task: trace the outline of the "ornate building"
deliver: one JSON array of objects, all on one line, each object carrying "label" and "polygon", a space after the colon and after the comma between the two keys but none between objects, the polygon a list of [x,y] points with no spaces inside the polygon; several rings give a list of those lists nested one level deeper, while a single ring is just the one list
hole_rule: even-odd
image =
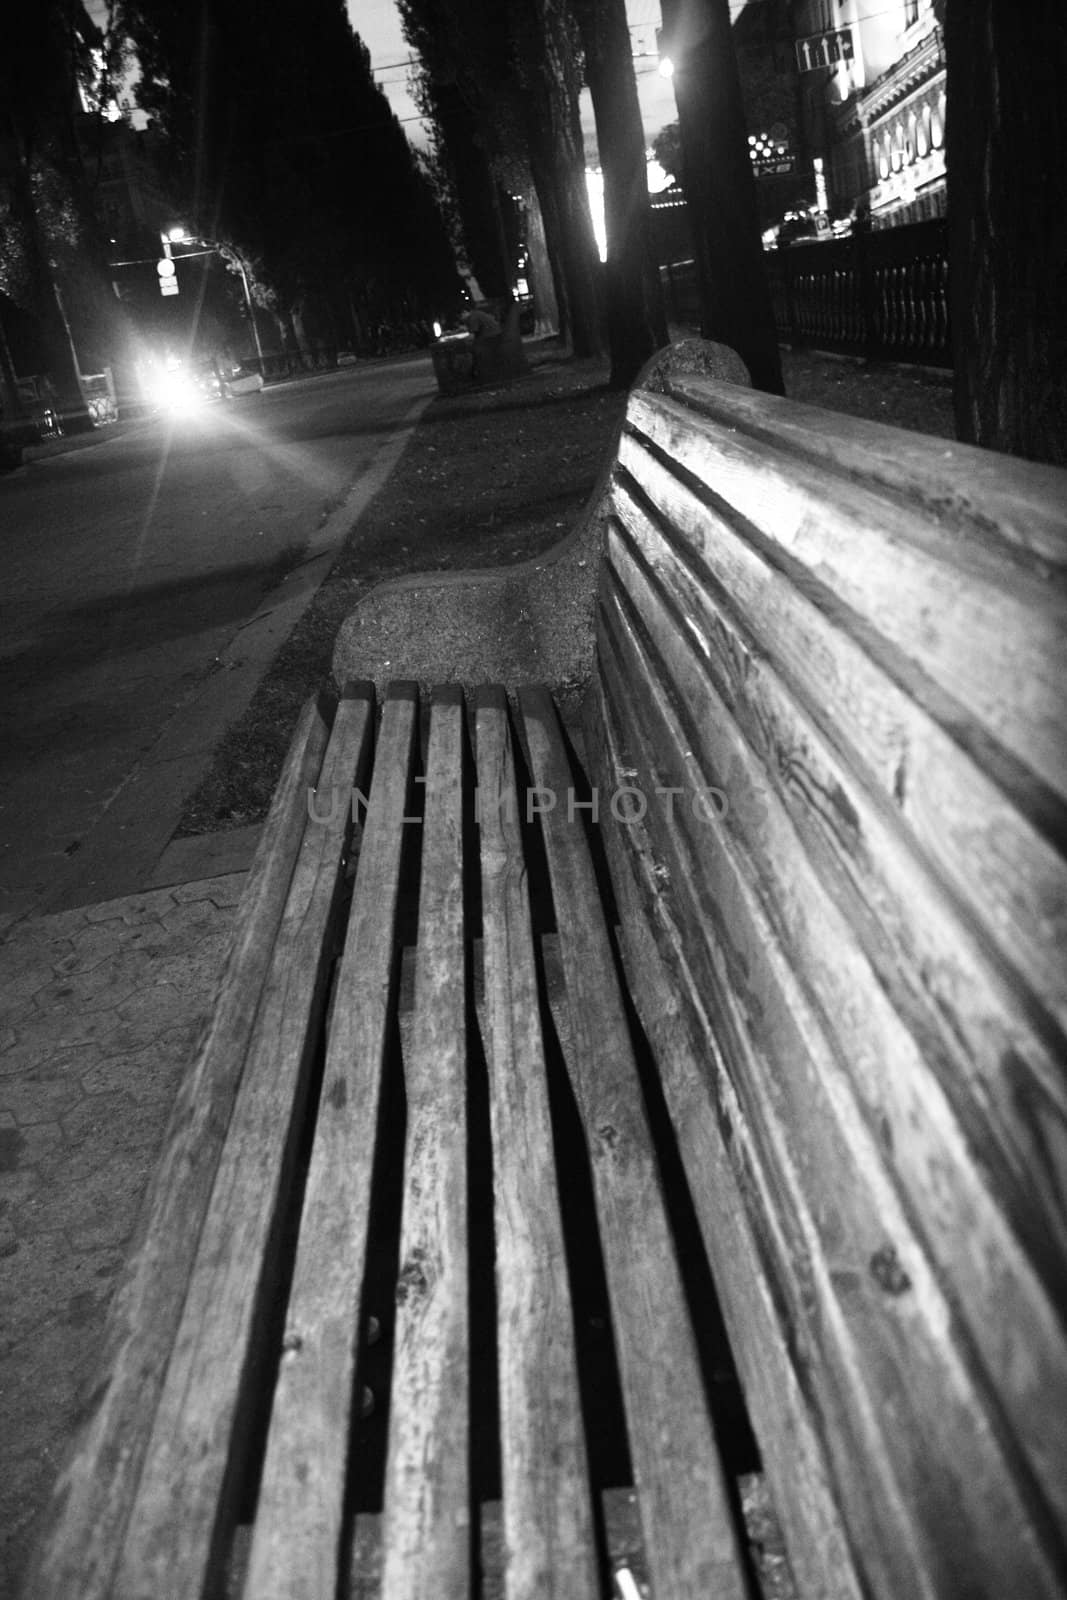
[{"label": "ornate building", "polygon": [[944,153],[945,67],[941,29],[935,17],[934,0],[797,0],[792,10],[801,74],[801,117],[811,158],[824,161],[829,211],[837,219],[866,208],[876,229],[944,214],[946,193]]}]

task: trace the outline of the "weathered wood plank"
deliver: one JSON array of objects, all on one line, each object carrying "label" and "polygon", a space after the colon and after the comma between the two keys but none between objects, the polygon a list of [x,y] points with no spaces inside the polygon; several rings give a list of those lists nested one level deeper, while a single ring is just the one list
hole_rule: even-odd
[{"label": "weathered wood plank", "polygon": [[26,1578],[25,1593],[36,1600],[74,1594],[96,1600],[110,1593],[119,1547],[137,1485],[214,1178],[306,822],[306,795],[318,778],[328,736],[325,707],[312,699],[303,708],[242,896],[215,1006],[190,1070],[179,1086],[158,1165],[143,1205],[134,1248],[109,1309],[101,1360],[86,1408],[86,1420],[69,1459],[56,1481],[32,1573]]},{"label": "weathered wood plank", "polygon": [[310,1165],[246,1583],[246,1600],[316,1600],[335,1594],[343,1570],[342,1531],[357,1345],[386,1044],[397,962],[395,932],[403,838],[413,766],[419,707],[413,691],[386,695],[344,949],[338,972]]},{"label": "weathered wood plank", "polygon": [[[754,1142],[719,1048],[704,989],[690,967],[683,934],[665,890],[664,869],[642,821],[620,827],[604,824],[603,837],[618,908],[624,963],[642,1026],[652,1046],[745,1397],[801,1596],[830,1600],[858,1600],[863,1591],[833,1485],[818,1424],[794,1361],[790,1324],[785,1320],[759,1226],[760,1204],[752,1202],[750,1169]],[[621,745],[602,674],[591,685],[584,723],[592,778],[602,797],[636,776],[633,759]]]},{"label": "weathered wood plank", "polygon": [[[1020,1064],[1010,1083],[999,1082],[1003,1047],[982,1064],[997,1098],[990,1108],[973,1059],[959,1036],[965,1024],[939,1032],[936,1010],[923,1031],[913,1031],[924,968],[893,975],[883,950],[868,948],[869,897],[883,876],[903,878],[912,896],[896,912],[901,922],[921,904],[927,935],[940,916],[946,925],[936,959],[949,972],[967,952],[967,932],[942,907],[939,886],[908,870],[909,859],[898,838],[879,839],[879,819],[844,766],[839,767],[763,664],[746,660],[745,646],[719,615],[702,630],[697,598],[683,585],[676,598],[690,625],[683,631],[670,600],[676,575],[665,558],[656,578],[614,540],[611,561],[680,704],[700,710],[677,729],[689,754],[689,780],[723,786],[732,809],[722,829],[757,861],[758,891],[791,965],[812,996],[862,1114],[884,1148],[884,1165],[900,1186],[924,1243],[970,1326],[986,1372],[1027,1456],[1067,1520],[1067,1415],[1047,1404],[1048,1393],[1067,1392],[1067,1353],[1056,1303],[1067,1272],[1067,1236],[1054,1174],[1039,1164],[1058,1148],[1067,1151],[1067,1127],[1048,1104],[1040,1121],[1017,1099],[1020,1065],[1039,1043],[1017,1015],[1012,1047]],[[831,819],[848,814],[847,843],[863,852],[857,894],[831,895],[823,857],[812,863],[802,842],[807,818],[832,793]],[[981,1036],[996,983],[996,970],[978,968],[971,994],[956,977],[954,1014],[971,1015],[970,1027]],[[722,681],[721,660],[744,687]],[[1003,1323],[1005,1305],[1013,1307],[1010,1332]],[[975,1147],[985,1153],[981,1168],[972,1159]],[[785,782],[771,777],[780,763]]]},{"label": "weathered wood plank", "polygon": [[[928,709],[870,653],[868,638],[856,638],[819,596],[778,569],[727,513],[698,499],[687,486],[632,441],[631,465],[663,518],[655,536],[642,547],[654,568],[671,558],[670,544],[692,570],[693,590],[707,589],[715,609],[730,617],[759,654],[765,654],[811,718],[847,759],[861,762],[868,785],[909,826],[931,872],[948,879],[952,893],[981,930],[985,942],[1015,967],[1015,983],[1049,1008],[1061,1033],[1067,1030],[1067,971],[1057,952],[1067,943],[1067,867],[1051,839],[1028,818],[1024,779],[1014,791],[988,765],[980,728]],[[631,539],[636,526],[624,488],[615,499]],[[1062,1072],[1044,1090],[1063,1099]]]},{"label": "weathered wood plank", "polygon": [[579,1391],[572,1312],[557,1191],[535,957],[506,698],[503,689],[476,691],[475,722],[484,941],[486,1055],[489,1069],[493,1154],[506,1594],[510,1600],[596,1599],[600,1592]]},{"label": "weathered wood plank", "polygon": [[[799,825],[821,819],[841,868],[897,950],[901,966],[920,973],[950,1033],[962,1031],[996,1101],[1004,1062],[1036,1052],[1033,1091],[1024,1098],[1067,1114],[1067,1091],[1060,1066],[1033,1022],[1042,1005],[1051,1014],[1043,1034],[1056,1030],[1053,1018],[1067,1015],[1067,982],[1057,955],[1058,939],[1067,936],[1067,865],[1023,822],[980,770],[813,607],[709,517],[718,586],[700,557],[665,538],[660,527],[629,494],[617,494],[619,523],[609,548],[625,550],[671,599],[681,632],[715,682]],[[912,912],[921,891],[929,913],[917,920]],[[809,762],[817,763],[818,775],[801,782]]]},{"label": "weathered wood plank", "polygon": [[[972,550],[954,533],[944,534],[934,519],[915,517],[891,498],[859,484],[831,478],[792,455],[780,455],[739,432],[716,427],[668,398],[635,394],[628,409],[628,424],[747,522],[748,538],[766,541],[777,562],[822,592],[824,606],[835,602],[841,626],[868,629],[867,650],[879,643],[882,659],[923,704],[946,696],[945,719],[971,720],[970,733],[996,745],[1048,787],[1061,806],[1067,796],[1067,750],[1063,738],[1060,688],[1067,668],[1067,609],[1061,580],[1036,576],[978,544]],[[619,459],[627,469],[641,462],[634,438],[623,435]]]},{"label": "weathered wood plank", "polygon": [[[696,824],[677,806],[672,819],[649,810],[649,829],[684,930],[687,953],[711,1002],[732,1081],[756,1142],[753,1172],[765,1195],[760,1232],[804,1362],[804,1381],[827,1440],[836,1484],[867,1581],[877,1594],[936,1592],[948,1538],[965,1592],[993,1595],[1025,1570],[1028,1593],[1056,1594],[1054,1535],[1031,1480],[1005,1439],[999,1405],[976,1380],[968,1333],[934,1273],[911,1217],[886,1173],[877,1133],[860,1113],[822,1015],[782,939],[762,882],[778,838],[763,846],[755,866],[724,827]],[[646,651],[622,613],[605,609],[600,643],[619,652],[612,698],[623,714],[638,784],[652,784],[663,749],[688,750],[685,731]]]},{"label": "weathered wood plank", "polygon": [[654,1589],[676,1600],[714,1595],[743,1597],[747,1592],[734,1521],[701,1379],[697,1353],[662,1196],[660,1179],[608,936],[581,820],[569,804],[573,783],[553,707],[545,690],[520,690],[520,706],[534,784],[555,794],[556,805],[543,819],[572,1028],[574,1086],[588,1142],[627,1414],[628,1433]]},{"label": "weathered wood plank", "polygon": [[907,506],[914,518],[962,532],[968,544],[991,548],[998,557],[1043,576],[1051,569],[1067,567],[1067,534],[1062,469],[1026,462],[1001,453],[953,443],[717,382],[681,375],[667,379],[667,392],[710,422],[736,432],[739,428],[762,445],[789,451],[819,470],[870,484]]},{"label": "weathered wood plank", "polygon": [[[340,806],[327,821],[306,828],[280,926],[244,1072],[219,1165],[118,1569],[114,1591],[126,1600],[153,1600],[165,1593],[200,1596],[217,1576],[236,1477],[248,1438],[247,1415],[258,1344],[257,1333],[281,1228],[315,1041],[316,1019],[321,1020],[349,822],[348,807]],[[354,782],[362,785],[370,748],[373,707],[368,695],[340,703],[321,774],[319,792],[348,794]]]},{"label": "weathered wood plank", "polygon": [[405,1063],[407,1126],[391,1413],[385,1483],[382,1600],[423,1600],[427,1595],[465,1596],[470,1582],[469,1346],[466,1129],[466,972],[463,869],[463,697],[458,685],[433,691],[427,764],[412,1045]]}]

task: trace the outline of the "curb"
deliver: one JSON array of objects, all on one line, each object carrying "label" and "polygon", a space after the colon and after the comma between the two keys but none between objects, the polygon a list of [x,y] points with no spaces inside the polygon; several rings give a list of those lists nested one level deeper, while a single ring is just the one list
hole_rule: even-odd
[{"label": "curb", "polygon": [[202,779],[230,725],[245,711],[272,661],[325,580],[345,540],[371,500],[383,487],[433,395],[424,395],[412,405],[366,471],[310,537],[304,560],[237,630],[218,659],[217,668],[194,688],[186,702],[179,706],[84,840],[70,867],[23,917],[38,916],[139,892],[155,876],[172,841],[186,797]]}]

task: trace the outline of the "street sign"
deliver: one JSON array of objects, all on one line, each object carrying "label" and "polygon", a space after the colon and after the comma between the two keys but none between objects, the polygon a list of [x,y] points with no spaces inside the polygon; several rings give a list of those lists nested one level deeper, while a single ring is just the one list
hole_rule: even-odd
[{"label": "street sign", "polygon": [[160,290],[162,295],[167,296],[179,295],[179,286],[176,278],[160,278]]},{"label": "street sign", "polygon": [[169,257],[165,257],[158,260],[156,266],[157,273],[161,280],[172,278],[176,275],[176,266],[174,260]]},{"label": "street sign", "polygon": [[782,123],[775,123],[769,131],[748,135],[749,154],[755,174],[759,177],[785,175],[795,171],[795,158],[789,147],[788,131]]},{"label": "street sign", "polygon": [[784,156],[764,157],[756,159],[753,164],[754,170],[757,177],[777,176],[792,174],[796,169],[795,157],[789,155]]},{"label": "street sign", "polygon": [[855,51],[851,28],[832,30],[798,39],[795,46],[798,69],[800,73],[854,61]]}]

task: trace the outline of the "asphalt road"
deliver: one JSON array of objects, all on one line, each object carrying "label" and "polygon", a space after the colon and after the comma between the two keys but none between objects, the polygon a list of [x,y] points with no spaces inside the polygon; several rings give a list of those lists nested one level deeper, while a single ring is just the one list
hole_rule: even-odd
[{"label": "asphalt road", "polygon": [[0,929],[25,912],[131,892],[207,762],[222,729],[241,712],[273,655],[317,587],[368,496],[381,482],[420,403],[434,392],[430,362],[424,357],[345,371],[281,386],[168,423],[156,420],[84,448],[32,461],[0,482]]}]

